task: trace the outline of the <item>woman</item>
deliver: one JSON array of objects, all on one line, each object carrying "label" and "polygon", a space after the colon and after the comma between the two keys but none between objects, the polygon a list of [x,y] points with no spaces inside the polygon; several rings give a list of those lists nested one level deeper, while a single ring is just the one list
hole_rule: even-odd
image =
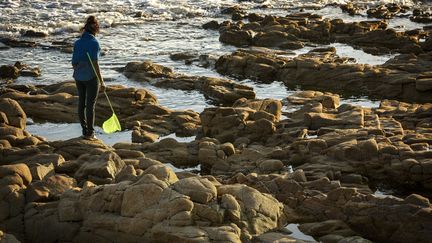
[{"label": "woman", "polygon": [[[100,55],[100,46],[95,36],[99,31],[99,24],[95,16],[91,16],[87,18],[85,25],[82,29],[83,32],[81,38],[74,43],[74,48],[72,60],[72,65],[74,70],[73,75],[74,79],[75,79],[79,97],[78,110],[79,119],[81,124],[83,136],[82,137],[89,140],[95,140],[96,138],[94,131],[95,110],[95,106],[100,86],[103,92],[105,85],[102,77],[100,73],[100,69],[98,64],[98,60]],[[88,55],[89,55],[96,70],[96,74],[91,65]],[[98,79],[96,75],[98,75],[101,83],[99,84]]]}]

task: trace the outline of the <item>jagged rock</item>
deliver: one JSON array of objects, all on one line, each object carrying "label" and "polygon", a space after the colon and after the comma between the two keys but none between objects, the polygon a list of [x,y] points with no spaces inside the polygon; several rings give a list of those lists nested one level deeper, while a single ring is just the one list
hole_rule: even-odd
[{"label": "jagged rock", "polygon": [[54,174],[54,166],[52,163],[44,165],[38,164],[30,167],[30,169],[32,176],[33,180],[42,180],[46,177],[48,177]]},{"label": "jagged rock", "polygon": [[177,167],[192,167],[198,164],[198,142],[185,143],[179,142],[172,138],[165,138],[158,142],[149,144],[131,145],[133,144],[119,143],[114,145],[114,149],[127,149],[139,151],[145,153],[146,157],[165,163],[171,163]]},{"label": "jagged rock", "polygon": [[[335,49],[328,49],[324,50],[313,50],[309,53],[292,58],[280,57],[255,50],[251,51],[241,50],[228,55],[221,56],[216,63],[216,68],[219,73],[244,78],[258,78],[259,81],[264,82],[279,80],[284,82],[288,87],[300,85],[304,88],[317,87],[333,92],[353,92],[374,97],[394,98],[419,102],[431,102],[430,98],[427,94],[429,89],[430,69],[431,62],[427,54],[413,55],[401,55],[380,66],[372,66],[361,64],[351,64],[349,59],[337,57]],[[266,66],[269,71],[261,75],[255,72],[258,66]],[[383,94],[382,90],[387,90]]]},{"label": "jagged rock", "polygon": [[[237,103],[239,107],[227,108],[229,107],[213,108],[207,108],[200,114],[203,130],[203,135],[209,137],[213,137],[222,142],[233,142],[240,137],[246,137],[253,141],[264,140],[273,134],[275,130],[274,122],[276,122],[280,114],[279,105],[276,101],[275,106],[269,105],[265,105],[258,110],[253,109],[248,107],[248,105],[254,106],[253,102],[249,104],[245,103]],[[274,112],[274,115],[267,112],[266,109],[269,111]]]},{"label": "jagged rock", "polygon": [[116,176],[123,168],[125,164],[118,155],[112,152],[105,152],[99,155],[91,155],[89,154],[80,156],[78,159],[78,163],[81,165],[77,171],[76,171],[74,176],[78,181],[89,180],[97,184],[104,183],[108,183],[114,180]]},{"label": "jagged rock", "polygon": [[62,175],[53,175],[44,179],[45,180],[35,181],[30,184],[26,192],[26,203],[35,202],[39,202],[54,201],[59,199],[61,194],[70,189],[77,186],[76,180],[72,178]]},{"label": "jagged rock", "polygon": [[215,199],[217,192],[216,188],[210,181],[206,179],[194,178],[187,178],[180,180],[173,185],[174,190],[182,194],[189,196],[192,201],[200,203],[205,204]]}]

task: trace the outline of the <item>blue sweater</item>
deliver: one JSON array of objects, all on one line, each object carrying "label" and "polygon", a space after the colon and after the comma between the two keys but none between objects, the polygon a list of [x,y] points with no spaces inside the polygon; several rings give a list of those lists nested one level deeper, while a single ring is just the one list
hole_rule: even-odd
[{"label": "blue sweater", "polygon": [[78,81],[86,81],[93,80],[96,76],[93,70],[89,61],[86,53],[88,52],[92,60],[98,60],[100,55],[100,46],[98,41],[93,35],[86,31],[85,30],[80,39],[77,40],[74,44],[73,54],[72,59],[72,64],[77,66],[74,70],[73,77]]}]

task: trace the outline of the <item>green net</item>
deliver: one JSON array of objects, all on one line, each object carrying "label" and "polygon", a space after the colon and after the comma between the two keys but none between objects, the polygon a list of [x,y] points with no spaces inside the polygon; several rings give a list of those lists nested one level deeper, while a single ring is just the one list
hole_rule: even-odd
[{"label": "green net", "polygon": [[117,131],[121,131],[121,126],[119,121],[116,115],[113,112],[113,115],[107,120],[103,123],[102,127],[104,131],[104,132],[108,134],[113,133]]}]

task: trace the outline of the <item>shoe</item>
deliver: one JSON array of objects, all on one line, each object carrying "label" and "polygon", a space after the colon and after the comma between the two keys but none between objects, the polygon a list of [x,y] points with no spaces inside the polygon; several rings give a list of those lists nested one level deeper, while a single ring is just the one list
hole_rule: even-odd
[{"label": "shoe", "polygon": [[94,133],[90,133],[92,134],[84,135],[83,134],[82,138],[88,140],[93,141],[97,140],[97,138]]}]

